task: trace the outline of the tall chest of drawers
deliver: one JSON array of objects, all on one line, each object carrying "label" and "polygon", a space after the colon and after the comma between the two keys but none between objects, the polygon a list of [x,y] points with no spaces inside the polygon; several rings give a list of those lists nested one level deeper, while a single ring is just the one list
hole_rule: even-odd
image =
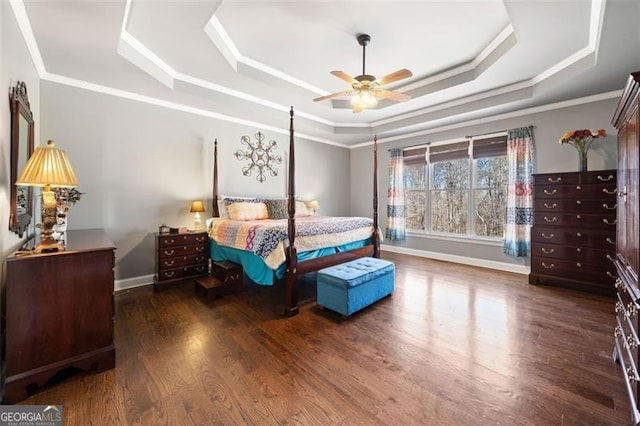
[{"label": "tall chest of drawers", "polygon": [[616,272],[613,262],[615,258],[617,193],[616,180],[616,170],[601,170],[599,171],[541,174],[534,174],[534,225],[532,229],[531,262],[531,272],[528,279],[531,284],[549,284],[613,295]]},{"label": "tall chest of drawers", "polygon": [[206,232],[193,232],[195,233],[173,234],[156,234],[156,271],[154,285],[156,289],[162,288],[169,284],[187,279],[205,276],[208,274],[208,236]]}]

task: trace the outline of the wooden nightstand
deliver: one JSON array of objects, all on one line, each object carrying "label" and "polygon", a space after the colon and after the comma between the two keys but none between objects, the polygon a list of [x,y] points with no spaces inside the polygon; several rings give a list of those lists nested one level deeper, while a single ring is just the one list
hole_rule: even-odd
[{"label": "wooden nightstand", "polygon": [[155,289],[160,289],[171,283],[204,276],[208,275],[208,236],[206,232],[198,232],[179,234],[162,234],[156,233],[156,270],[154,283]]}]

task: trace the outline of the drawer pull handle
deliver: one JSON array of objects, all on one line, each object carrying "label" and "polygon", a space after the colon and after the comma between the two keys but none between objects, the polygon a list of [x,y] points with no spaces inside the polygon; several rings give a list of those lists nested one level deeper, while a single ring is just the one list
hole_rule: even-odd
[{"label": "drawer pull handle", "polygon": [[607,242],[610,244],[615,245],[615,241],[611,240],[611,238],[607,237],[606,239],[606,243]]},{"label": "drawer pull handle", "polygon": [[203,266],[198,266],[200,267],[196,267],[196,270],[199,272],[203,272],[205,269],[205,267]]},{"label": "drawer pull handle", "polygon": [[544,203],[545,208],[554,209],[558,206],[556,205],[558,204],[554,203],[551,205],[550,205],[546,203]]},{"label": "drawer pull handle", "polygon": [[577,187],[576,185],[576,190],[581,190],[581,186],[579,184]]},{"label": "drawer pull handle", "polygon": [[204,256],[198,256],[195,258],[196,262],[200,262],[204,261],[205,257],[204,259]]},{"label": "drawer pull handle", "polygon": [[552,183],[557,183],[561,181],[562,179],[563,178],[559,177],[555,179],[554,179],[550,177],[549,176],[548,181]]},{"label": "drawer pull handle", "polygon": [[576,219],[580,220],[581,219],[581,215],[576,215]]},{"label": "drawer pull handle", "polygon": [[603,178],[600,174],[599,176],[598,174],[597,179],[603,182],[608,182],[614,179],[614,177],[613,175],[609,175],[607,178]]},{"label": "drawer pull handle", "polygon": [[613,262],[614,261],[616,260],[613,258],[608,254],[606,256],[607,259]]},{"label": "drawer pull handle", "polygon": [[576,263],[576,265],[579,269],[580,268],[582,267],[581,263],[577,262],[579,263]]},{"label": "drawer pull handle", "polygon": [[196,237],[196,241],[198,242],[202,242],[204,241],[206,237],[202,236],[198,236],[200,237]]},{"label": "drawer pull handle", "polygon": [[576,251],[579,253],[583,252],[582,251],[582,249],[580,248],[576,248]]},{"label": "drawer pull handle", "polygon": [[204,247],[196,247],[196,251],[199,252],[200,252],[204,251]]},{"label": "drawer pull handle", "polygon": [[[636,306],[633,302],[629,302],[628,304],[626,314],[627,312],[627,316],[632,317],[637,314],[637,310]],[[634,340],[635,342],[635,339]]]},{"label": "drawer pull handle", "polygon": [[607,276],[609,276],[611,278],[615,278],[615,274],[614,276],[610,271],[606,271]]},{"label": "drawer pull handle", "polygon": [[631,334],[627,336],[627,342],[628,346],[632,349],[636,348],[638,346],[637,342],[633,336]]},{"label": "drawer pull handle", "polygon": [[553,233],[548,236],[544,233],[541,234],[543,238],[548,239],[552,239],[554,238],[554,234]]},{"label": "drawer pull handle", "polygon": [[576,204],[581,205],[582,203],[582,201],[581,200],[577,200],[576,203]]},{"label": "drawer pull handle", "polygon": [[164,250],[163,254],[170,256],[174,254],[175,252],[175,250]]},{"label": "drawer pull handle", "polygon": [[548,191],[546,188],[543,192],[547,195],[553,195],[557,193],[557,189],[553,189],[552,191]]},{"label": "drawer pull handle", "polygon": [[172,271],[170,272],[166,272],[164,273],[165,277],[170,278],[174,276],[175,272],[176,271]]},{"label": "drawer pull handle", "polygon": [[609,207],[608,204],[605,203],[601,206],[605,209],[610,210],[616,210],[617,206],[617,204],[613,204],[615,205],[613,207]]},{"label": "drawer pull handle", "polygon": [[546,269],[551,269],[555,267],[555,264],[551,263],[550,265],[545,264],[547,263],[542,262],[542,266]]},{"label": "drawer pull handle", "polygon": [[622,302],[621,301],[617,301],[615,307],[615,312],[618,313],[624,310],[624,306]]},{"label": "drawer pull handle", "polygon": [[617,193],[617,188],[611,191],[610,191],[605,188],[603,188],[602,192],[606,194],[612,195]]},{"label": "drawer pull handle", "polygon": [[577,231],[576,236],[580,238],[582,237],[582,234],[579,232],[578,233]]},{"label": "drawer pull handle", "polygon": [[616,225],[617,221],[617,219],[612,222],[608,222],[610,221],[607,219],[603,219],[603,223],[607,224],[608,225]]},{"label": "drawer pull handle", "polygon": [[552,223],[557,221],[557,217],[555,217],[555,216],[550,219],[545,216],[544,219],[547,223]]},{"label": "drawer pull handle", "polygon": [[636,382],[636,377],[633,371],[633,370],[632,366],[628,366],[626,371],[629,382],[632,383]]},{"label": "drawer pull handle", "polygon": [[541,247],[542,252],[546,254],[550,254],[554,253],[555,249],[551,248],[553,249],[547,249],[543,247],[542,249]]},{"label": "drawer pull handle", "polygon": [[170,266],[171,266],[176,262],[173,260],[169,261],[165,261],[164,264],[164,265],[169,267]]},{"label": "drawer pull handle", "polygon": [[615,338],[619,338],[623,335],[622,330],[620,326],[616,326],[614,330],[614,336]]},{"label": "drawer pull handle", "polygon": [[626,287],[622,280],[619,278],[617,278],[614,285],[615,288],[624,292],[626,292]]},{"label": "drawer pull handle", "polygon": [[175,241],[175,239],[165,239],[163,240],[164,244],[173,244]]}]

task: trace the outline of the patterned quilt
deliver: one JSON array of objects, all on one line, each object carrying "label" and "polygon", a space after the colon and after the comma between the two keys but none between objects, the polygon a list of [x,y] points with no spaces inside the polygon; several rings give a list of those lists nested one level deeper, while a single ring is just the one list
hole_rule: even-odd
[{"label": "patterned quilt", "polygon": [[[250,251],[263,259],[269,268],[275,269],[284,262],[286,257],[285,248],[289,243],[287,232],[287,220],[275,220],[235,221],[226,219],[214,218],[208,231],[210,237],[220,245]],[[295,243],[298,252],[313,250],[345,244],[366,239],[372,235],[373,227],[373,219],[358,217],[337,217],[310,216],[296,218],[296,238]]]}]

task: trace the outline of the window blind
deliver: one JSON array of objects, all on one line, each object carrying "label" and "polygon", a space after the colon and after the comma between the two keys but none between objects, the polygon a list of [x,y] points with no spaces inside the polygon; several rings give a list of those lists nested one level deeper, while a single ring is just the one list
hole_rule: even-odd
[{"label": "window blind", "polygon": [[503,135],[481,139],[473,139],[473,159],[492,157],[507,155],[507,135]]},{"label": "window blind", "polygon": [[469,141],[455,143],[430,147],[429,158],[430,163],[438,162],[447,161],[458,159],[468,158]]},{"label": "window blind", "polygon": [[410,149],[403,151],[403,163],[409,165],[422,164],[426,164],[426,159],[427,147],[420,148]]}]

